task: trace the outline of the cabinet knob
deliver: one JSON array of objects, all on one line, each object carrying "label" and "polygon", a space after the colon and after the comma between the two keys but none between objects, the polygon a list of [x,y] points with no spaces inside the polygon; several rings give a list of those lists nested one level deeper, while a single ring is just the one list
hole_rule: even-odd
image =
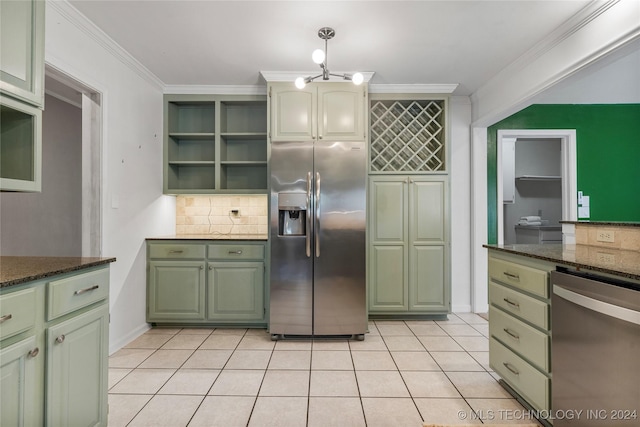
[{"label": "cabinet knob", "polygon": [[204,269],[204,266],[202,265],[201,264],[199,268],[201,269],[199,270],[202,270]]},{"label": "cabinet knob", "polygon": [[28,351],[28,356],[32,358],[35,358],[39,353],[39,348],[37,347],[29,352]]},{"label": "cabinet knob", "polygon": [[208,268],[209,270],[213,270],[213,266],[209,266]]},{"label": "cabinet knob", "polygon": [[318,139],[323,139],[323,136],[321,135],[319,135]]},{"label": "cabinet knob", "polygon": [[65,339],[65,335],[64,334],[59,336],[55,339],[56,343],[63,343]]}]

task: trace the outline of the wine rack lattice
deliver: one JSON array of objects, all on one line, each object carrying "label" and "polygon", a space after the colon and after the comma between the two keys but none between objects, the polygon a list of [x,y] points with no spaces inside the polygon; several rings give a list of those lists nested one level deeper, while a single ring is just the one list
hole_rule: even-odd
[{"label": "wine rack lattice", "polygon": [[432,172],[445,170],[444,100],[417,100],[405,101],[377,100],[372,102],[370,111],[371,117],[371,172]]}]

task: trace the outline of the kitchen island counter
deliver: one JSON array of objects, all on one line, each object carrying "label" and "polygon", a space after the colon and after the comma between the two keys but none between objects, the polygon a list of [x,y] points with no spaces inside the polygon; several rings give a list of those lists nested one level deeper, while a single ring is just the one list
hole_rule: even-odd
[{"label": "kitchen island counter", "polygon": [[571,266],[581,269],[585,269],[613,275],[635,280],[640,280],[640,252],[582,245],[552,244],[530,244],[498,245],[492,244],[482,246],[490,249],[548,261],[567,266]]},{"label": "kitchen island counter", "polygon": [[176,234],[172,235],[153,237],[147,237],[146,240],[226,240],[249,241],[264,241],[268,240],[268,234]]},{"label": "kitchen island counter", "polygon": [[0,288],[3,288],[45,278],[56,275],[67,273],[114,262],[117,259],[106,257],[44,257],[22,256],[0,256]]}]

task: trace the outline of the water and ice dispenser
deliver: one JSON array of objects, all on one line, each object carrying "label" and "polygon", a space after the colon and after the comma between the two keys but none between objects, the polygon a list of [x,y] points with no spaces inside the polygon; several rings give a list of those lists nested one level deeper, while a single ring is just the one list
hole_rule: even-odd
[{"label": "water and ice dispenser", "polygon": [[306,193],[278,193],[279,230],[278,234],[282,236],[304,236],[306,232],[307,198]]}]

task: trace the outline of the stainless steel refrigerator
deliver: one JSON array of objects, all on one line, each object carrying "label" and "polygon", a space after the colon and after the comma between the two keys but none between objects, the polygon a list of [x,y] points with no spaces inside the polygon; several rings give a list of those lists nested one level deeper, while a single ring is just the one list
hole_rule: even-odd
[{"label": "stainless steel refrigerator", "polygon": [[367,328],[365,264],[366,188],[367,151],[365,141],[348,141],[342,142],[317,140],[296,142],[271,142],[271,217],[270,332],[274,339],[290,336],[351,336],[362,340]]}]

